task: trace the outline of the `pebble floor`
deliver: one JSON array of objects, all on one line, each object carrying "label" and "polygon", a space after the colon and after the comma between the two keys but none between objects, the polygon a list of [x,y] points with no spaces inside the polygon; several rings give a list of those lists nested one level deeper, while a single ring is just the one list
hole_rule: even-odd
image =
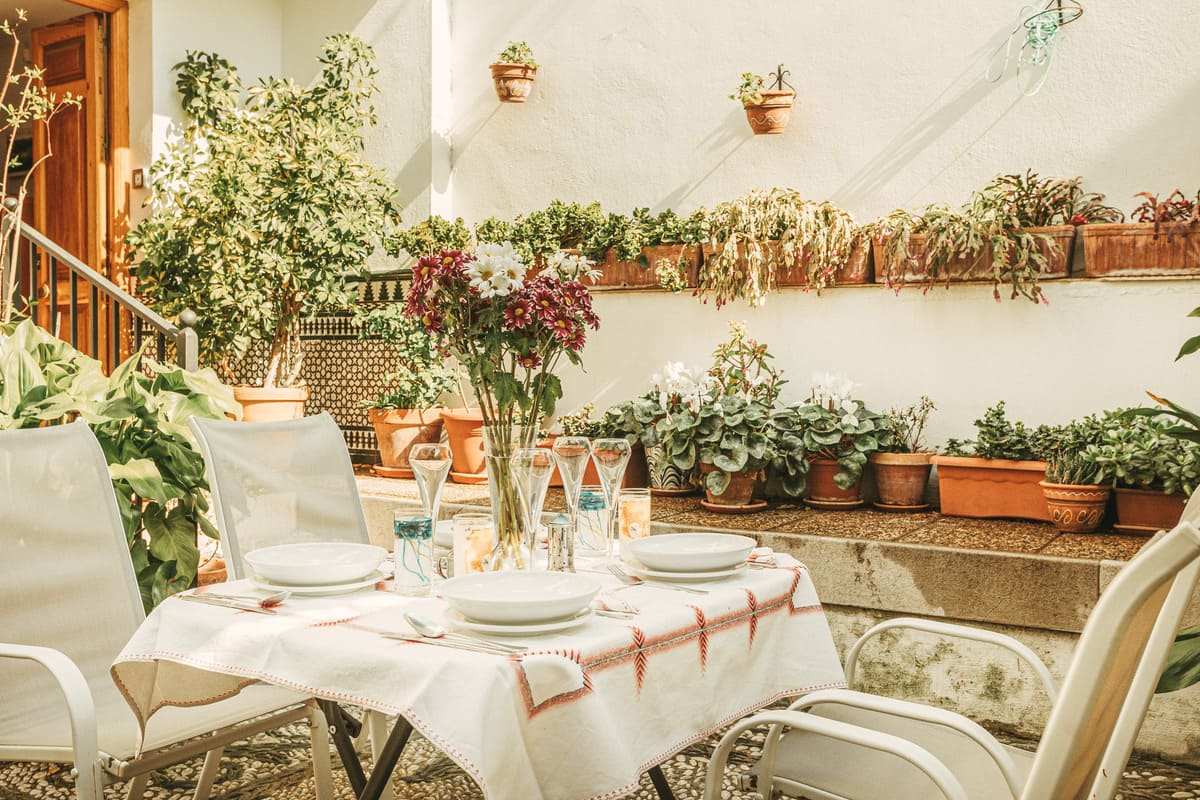
[{"label": "pebble floor", "polygon": [[[250,741],[227,748],[220,776],[211,796],[217,800],[303,800],[313,797],[313,783],[309,772],[307,727],[297,725],[262,735]],[[483,796],[476,786],[448,759],[419,736],[412,737],[392,782],[396,800],[477,800]],[[1200,798],[1200,767],[1135,758],[1127,769],[1117,799],[1146,800]],[[41,763],[20,762],[0,766],[0,800],[74,800],[74,788],[68,770]],[[690,747],[663,765],[665,774],[679,800],[697,800],[702,797],[704,773],[715,739]],[[183,800],[190,797],[201,762],[199,758],[155,774],[144,796],[149,800]],[[733,778],[755,760],[761,733],[758,738],[744,737],[732,757],[721,797],[725,800],[751,800],[756,796],[736,790]],[[353,797],[335,753],[333,757],[336,797],[348,800]],[[657,800],[648,778],[643,778],[635,800]],[[105,798],[123,798],[124,784],[114,784],[106,789]],[[1022,744],[1021,740],[1004,737],[1006,741]]]}]

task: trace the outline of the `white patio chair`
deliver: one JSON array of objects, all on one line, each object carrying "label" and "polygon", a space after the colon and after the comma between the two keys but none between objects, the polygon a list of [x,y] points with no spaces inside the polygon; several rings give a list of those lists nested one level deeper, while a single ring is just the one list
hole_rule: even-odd
[{"label": "white patio chair", "polygon": [[0,761],[45,761],[73,763],[79,800],[102,800],[105,776],[128,781],[127,798],[140,798],[151,771],[207,753],[194,794],[200,800],[208,795],[225,745],[298,720],[309,720],[319,798],[330,797],[328,734],[322,714],[301,695],[274,687],[250,686],[234,697],[201,707],[161,709],[150,719],[141,743],[137,718],[110,678],[109,666],[145,617],[104,454],[85,422],[54,427],[0,432],[0,709]]},{"label": "white patio chair", "polygon": [[708,768],[705,799],[719,798],[725,765],[738,736],[755,727],[771,725],[760,760],[746,782],[767,798],[777,792],[820,800],[921,800],[942,796],[951,800],[1109,800],[1114,793],[1182,617],[1200,575],[1200,532],[1192,523],[1200,514],[1199,492],[1190,501],[1180,525],[1148,544],[1117,576],[1099,600],[1082,633],[1060,693],[1042,661],[1025,646],[1001,634],[921,619],[892,619],[871,629],[850,649],[846,666],[847,682],[853,685],[856,661],[864,641],[884,630],[906,627],[1003,646],[1031,665],[1052,701],[1052,711],[1038,747],[1033,753],[1001,744],[977,724],[952,711],[850,690],[823,690],[801,697],[786,710],[763,712],[740,722],[723,737]]},{"label": "white patio chair", "polygon": [[[248,576],[244,555],[257,548],[295,542],[344,542],[371,543],[343,433],[328,412],[293,420],[273,422],[241,422],[193,417],[188,421],[203,453],[228,575],[232,580]],[[369,711],[366,720],[374,758],[378,758],[389,731],[385,714]],[[382,797],[390,797],[390,786]]]}]

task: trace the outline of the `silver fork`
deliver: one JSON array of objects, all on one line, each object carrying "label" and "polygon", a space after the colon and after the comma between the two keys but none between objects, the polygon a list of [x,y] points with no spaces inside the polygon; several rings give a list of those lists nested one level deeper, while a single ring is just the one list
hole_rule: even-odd
[{"label": "silver fork", "polygon": [[643,584],[658,588],[671,589],[693,594],[708,594],[708,590],[664,581],[648,580],[627,574],[618,564],[610,564],[607,568],[609,572],[619,579],[624,584],[630,586]]}]

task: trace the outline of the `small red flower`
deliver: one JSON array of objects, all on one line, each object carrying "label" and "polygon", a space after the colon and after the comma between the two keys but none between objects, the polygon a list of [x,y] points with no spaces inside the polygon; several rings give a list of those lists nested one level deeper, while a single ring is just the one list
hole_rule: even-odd
[{"label": "small red flower", "polygon": [[581,350],[584,346],[586,341],[586,334],[585,329],[581,326],[576,326],[568,339],[563,343],[570,349],[577,352]]},{"label": "small red flower", "polygon": [[1086,224],[1089,220],[1082,214],[1075,214],[1069,219],[1069,224],[1076,226]]},{"label": "small red flower", "polygon": [[507,330],[524,329],[533,318],[533,304],[527,299],[519,297],[510,303],[503,311]]},{"label": "small red flower", "polygon": [[566,344],[571,340],[579,326],[575,322],[573,318],[568,314],[563,313],[555,316],[552,319],[547,321],[547,327],[552,331],[554,338],[562,344]]},{"label": "small red flower", "polygon": [[435,310],[427,309],[421,317],[421,321],[428,331],[432,333],[440,333],[442,329],[443,316]]},{"label": "small red flower", "polygon": [[556,297],[555,293],[547,289],[538,289],[533,294],[533,307],[538,317],[549,324],[556,318],[557,314],[558,297]]},{"label": "small red flower", "polygon": [[527,369],[533,369],[538,367],[542,364],[542,360],[535,351],[529,351],[520,355],[517,360],[520,365]]}]

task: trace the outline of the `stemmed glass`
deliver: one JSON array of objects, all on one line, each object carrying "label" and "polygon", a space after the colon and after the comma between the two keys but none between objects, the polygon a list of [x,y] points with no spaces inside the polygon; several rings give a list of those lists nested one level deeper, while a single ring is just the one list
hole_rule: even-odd
[{"label": "stemmed glass", "polygon": [[523,448],[517,450],[511,457],[511,473],[519,496],[523,518],[523,527],[522,542],[528,549],[528,562],[526,569],[533,570],[537,539],[537,525],[541,518],[542,509],[554,465],[551,452],[543,448]]},{"label": "stemmed glass", "polygon": [[592,457],[597,469],[609,511],[608,522],[609,557],[614,555],[613,546],[617,533],[617,519],[615,499],[616,493],[622,482],[625,470],[631,454],[631,444],[624,438],[604,438],[593,441]]},{"label": "stemmed glass", "polygon": [[553,442],[553,455],[561,476],[568,507],[572,539],[578,539],[579,496],[584,474],[591,454],[591,443],[588,438],[577,436],[560,436]]},{"label": "stemmed glass", "polygon": [[424,511],[429,521],[429,530],[428,557],[432,563],[433,544],[439,517],[441,496],[451,465],[451,453],[447,444],[417,444],[409,449],[409,462],[414,474]]}]

